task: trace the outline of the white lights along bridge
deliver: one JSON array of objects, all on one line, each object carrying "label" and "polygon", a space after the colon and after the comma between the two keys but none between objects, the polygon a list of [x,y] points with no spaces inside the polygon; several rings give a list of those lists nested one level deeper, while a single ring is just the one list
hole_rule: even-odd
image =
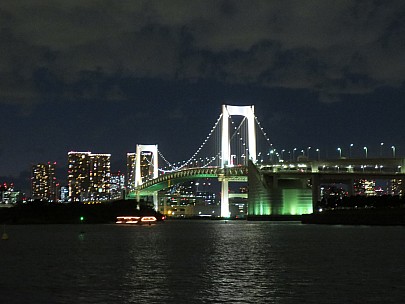
[{"label": "white lights along bridge", "polygon": [[[135,173],[135,189],[128,197],[135,197],[139,200],[140,196],[149,195],[153,196],[156,211],[158,206],[157,192],[181,182],[202,177],[218,178],[221,183],[221,217],[230,217],[229,206],[229,182],[238,181],[247,181],[247,167],[248,159],[255,163],[259,155],[269,155],[272,146],[254,113],[254,106],[241,106],[223,105],[221,114],[206,138],[197,150],[189,159],[173,163],[169,162],[158,149],[158,145],[137,145],[136,150]],[[142,158],[142,152],[149,152],[150,158]],[[163,160],[164,167],[159,168],[158,158]],[[261,150],[257,154],[259,141]]]}]

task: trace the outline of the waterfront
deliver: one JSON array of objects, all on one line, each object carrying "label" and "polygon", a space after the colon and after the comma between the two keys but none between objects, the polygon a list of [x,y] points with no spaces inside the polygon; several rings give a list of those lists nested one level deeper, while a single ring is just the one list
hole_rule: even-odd
[{"label": "waterfront", "polygon": [[26,225],[6,226],[10,240],[0,242],[0,303],[247,303],[400,303],[405,293],[405,235],[403,227],[339,226],[304,225],[295,222],[197,221],[177,220],[150,226],[91,225]]}]

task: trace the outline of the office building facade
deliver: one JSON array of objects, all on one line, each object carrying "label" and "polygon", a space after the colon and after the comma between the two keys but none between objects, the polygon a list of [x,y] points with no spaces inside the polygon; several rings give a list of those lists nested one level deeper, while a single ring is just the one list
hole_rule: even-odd
[{"label": "office building facade", "polygon": [[94,154],[90,152],[68,152],[68,173],[69,195],[69,201],[76,202],[97,202],[108,201],[110,198],[110,164],[111,154]]},{"label": "office building facade", "polygon": [[135,164],[136,158],[136,153],[127,153],[127,162],[126,171],[127,169],[126,176],[126,186],[127,192],[134,191],[135,189],[135,168],[136,162]]},{"label": "office building facade", "polygon": [[55,172],[56,163],[51,163],[49,162],[45,164],[43,163],[33,165],[32,168],[31,187],[32,185],[32,199],[42,199],[46,200],[50,202],[57,202],[57,192]]}]

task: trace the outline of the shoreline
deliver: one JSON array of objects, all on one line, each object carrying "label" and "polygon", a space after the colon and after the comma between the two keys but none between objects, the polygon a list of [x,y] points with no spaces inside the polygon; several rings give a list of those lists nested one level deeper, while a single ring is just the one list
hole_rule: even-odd
[{"label": "shoreline", "polygon": [[[115,223],[117,216],[130,215],[154,215],[160,220],[163,215],[149,208],[142,208],[137,211],[132,201],[120,201],[108,204],[91,206],[89,205],[71,204],[67,205],[53,204],[35,204],[21,205],[10,208],[0,208],[0,224],[79,224],[83,223],[90,224],[102,224]],[[391,208],[352,208],[329,210],[310,214],[298,215],[249,215],[244,218],[202,218],[197,216],[181,218],[167,217],[167,220],[214,220],[237,221],[262,221],[285,222],[290,221],[299,222],[305,224],[342,225],[405,226],[405,207],[393,207]]]},{"label": "shoreline", "polygon": [[330,210],[322,212],[310,214],[302,215],[302,224],[342,225],[359,225],[382,226],[405,226],[405,208],[385,208],[383,209],[352,209]]}]

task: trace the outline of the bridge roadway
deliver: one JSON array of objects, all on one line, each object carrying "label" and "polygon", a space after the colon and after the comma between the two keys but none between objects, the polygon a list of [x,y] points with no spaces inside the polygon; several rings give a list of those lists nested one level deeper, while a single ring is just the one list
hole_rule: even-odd
[{"label": "bridge roadway", "polygon": [[139,195],[149,195],[153,193],[186,181],[193,180],[200,178],[217,178],[220,180],[226,178],[231,181],[236,181],[247,182],[247,166],[236,166],[234,167],[229,167],[225,168],[217,167],[205,167],[189,168],[173,172],[160,175],[159,177],[145,182],[136,189]]},{"label": "bridge roadway", "polygon": [[[313,208],[320,199],[320,185],[325,184],[338,183],[347,184],[349,195],[354,195],[354,181],[361,179],[380,179],[382,180],[405,179],[405,158],[368,158],[366,159],[343,159],[320,161],[306,161],[290,163],[281,163],[270,165],[256,165],[257,170],[255,175],[254,171],[248,178],[259,179],[259,183],[256,182],[255,187],[249,187],[249,191],[253,192],[251,188],[262,190],[255,190],[270,193],[275,189],[286,186],[285,182],[295,180],[301,181],[301,185],[308,184],[307,181],[311,182]],[[257,193],[249,193],[249,204],[253,204],[256,200]],[[294,182],[290,182],[290,187],[293,183]]]},{"label": "bridge roadway", "polygon": [[[312,160],[305,160],[293,162],[284,162],[269,164],[255,164],[261,175],[271,176],[273,179],[273,187],[277,187],[277,180],[299,179],[304,180],[312,180],[312,184],[318,187],[320,183],[335,182],[340,182],[352,184],[354,179],[405,179],[405,158],[371,158],[347,159],[338,159],[318,161]],[[227,168],[215,167],[206,167],[188,168],[174,172],[163,174],[156,178],[145,182],[134,191],[141,196],[150,195],[156,192],[170,187],[179,183],[200,178],[218,178],[220,182],[224,177],[230,181],[242,181],[246,182],[248,178],[248,166],[225,167]],[[314,191],[314,200],[319,197]],[[135,196],[135,192],[133,194],[128,196]],[[316,187],[312,190],[316,191]]]},{"label": "bridge roadway", "polygon": [[327,160],[321,161],[307,160],[296,162],[285,162],[273,164],[256,164],[257,167],[260,172],[268,174],[274,173],[284,178],[298,178],[301,176],[305,176],[310,177],[314,174],[327,177],[327,176],[339,178],[343,176],[350,176],[350,178],[367,178],[365,177],[382,179],[389,178],[395,178],[399,175],[405,175],[405,158],[389,158],[343,159]]}]

